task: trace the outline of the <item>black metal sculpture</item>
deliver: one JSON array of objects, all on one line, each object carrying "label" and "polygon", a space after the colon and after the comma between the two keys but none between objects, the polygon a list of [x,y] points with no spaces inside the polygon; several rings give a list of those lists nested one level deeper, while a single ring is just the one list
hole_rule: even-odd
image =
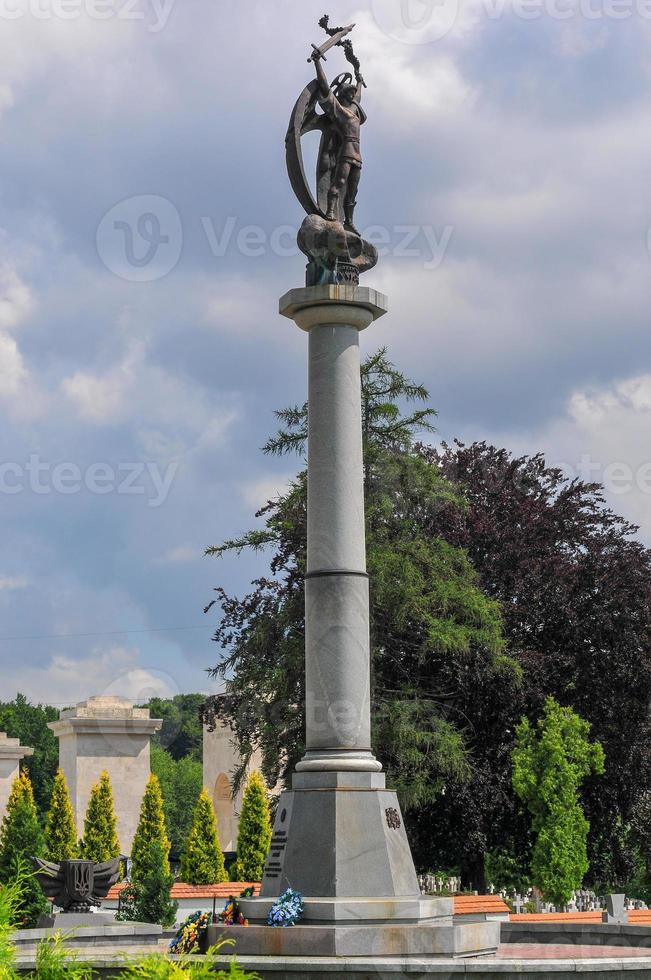
[{"label": "black metal sculpture", "polygon": [[53,899],[55,905],[65,912],[76,913],[90,912],[91,908],[100,906],[110,889],[119,879],[121,858],[116,858],[106,862],[97,864],[89,860],[65,860],[59,864],[50,862],[39,858],[32,858],[32,863],[36,871],[36,877],[46,897]]},{"label": "black metal sculpture", "polygon": [[[318,23],[330,37],[320,48],[312,44],[313,52],[308,61],[314,62],[317,77],[304,88],[293,109],[286,138],[286,160],[289,179],[297,198],[307,214],[298,235],[298,245],[309,259],[306,276],[307,286],[322,283],[358,282],[360,273],[372,268],[377,263],[377,250],[362,238],[354,224],[354,213],[362,165],[360,130],[367,117],[361,105],[362,90],[366,86],[348,34],[355,27],[330,28],[325,14]],[[302,136],[313,131],[320,131],[321,137],[317,160],[316,197],[312,192],[305,174],[301,143]],[[353,68],[355,80],[350,72],[340,74],[329,84],[322,65],[326,52],[335,45],[341,46]]]}]

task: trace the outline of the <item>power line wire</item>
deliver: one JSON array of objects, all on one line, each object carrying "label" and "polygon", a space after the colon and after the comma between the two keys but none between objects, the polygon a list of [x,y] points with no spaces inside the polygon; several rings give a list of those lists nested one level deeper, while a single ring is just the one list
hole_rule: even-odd
[{"label": "power line wire", "polygon": [[175,627],[163,627],[132,629],[122,629],[110,631],[96,632],[65,633],[28,635],[0,636],[0,642],[12,641],[29,640],[84,638],[118,635],[162,632],[185,631],[208,629],[214,628],[209,624],[202,625]]}]

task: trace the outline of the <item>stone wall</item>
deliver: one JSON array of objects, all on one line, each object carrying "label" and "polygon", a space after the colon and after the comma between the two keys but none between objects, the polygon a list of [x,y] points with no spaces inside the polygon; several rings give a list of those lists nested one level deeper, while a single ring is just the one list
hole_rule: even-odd
[{"label": "stone wall", "polygon": [[[204,726],[203,743],[203,781],[211,796],[217,817],[221,848],[225,851],[236,851],[239,818],[243,794],[242,789],[232,800],[232,774],[241,761],[241,757],[233,741],[231,730],[226,726],[220,724],[212,733]],[[254,752],[248,770],[260,768],[261,762],[260,752]]]},{"label": "stone wall", "polygon": [[33,754],[33,749],[21,745],[18,738],[9,738],[5,732],[0,732],[0,823],[5,813],[13,782],[19,773],[19,764],[22,758]]},{"label": "stone wall", "polygon": [[149,709],[137,708],[128,700],[112,696],[96,696],[79,703],[73,708],[62,710],[59,721],[48,724],[59,740],[59,764],[66,777],[77,824],[78,835],[82,837],[85,814],[92,787],[104,770],[108,771],[114,794],[118,833],[123,854],[129,854],[139,817],[140,805],[150,771],[150,736],[161,727],[162,720],[149,718]]}]

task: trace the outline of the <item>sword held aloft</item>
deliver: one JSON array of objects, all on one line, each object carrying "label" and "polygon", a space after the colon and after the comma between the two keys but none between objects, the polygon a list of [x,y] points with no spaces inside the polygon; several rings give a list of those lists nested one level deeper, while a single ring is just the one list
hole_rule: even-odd
[{"label": "sword held aloft", "polygon": [[325,54],[331,47],[338,43],[353,30],[355,24],[351,24],[336,33],[320,46],[312,44],[313,52],[311,56],[307,59],[308,63],[322,58],[326,62]]}]

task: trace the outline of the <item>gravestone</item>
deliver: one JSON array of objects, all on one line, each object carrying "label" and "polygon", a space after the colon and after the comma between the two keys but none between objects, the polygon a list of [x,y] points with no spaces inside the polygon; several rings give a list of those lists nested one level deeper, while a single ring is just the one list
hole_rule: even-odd
[{"label": "gravestone", "polygon": [[59,764],[66,777],[77,825],[78,835],[82,835],[85,815],[91,790],[104,770],[108,772],[113,790],[118,834],[123,854],[129,854],[138,823],[140,806],[150,772],[150,740],[153,733],[161,728],[162,719],[151,719],[149,709],[136,707],[126,699],[114,696],[95,696],[79,703],[73,708],[62,710],[58,721],[47,724],[59,740]]},{"label": "gravestone", "polygon": [[32,755],[34,750],[25,746],[21,746],[19,738],[9,738],[5,732],[0,732],[0,823],[4,816],[12,785],[19,772],[19,764],[24,757]]},{"label": "gravestone", "polygon": [[602,914],[602,922],[612,924],[628,924],[628,913],[625,909],[624,905],[625,901],[625,894],[610,894],[605,897],[606,903],[606,909]]}]

